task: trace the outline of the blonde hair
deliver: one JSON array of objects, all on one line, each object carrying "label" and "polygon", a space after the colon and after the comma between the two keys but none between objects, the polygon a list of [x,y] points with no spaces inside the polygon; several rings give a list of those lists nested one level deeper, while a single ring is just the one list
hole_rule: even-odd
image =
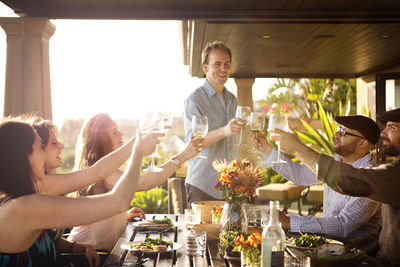
[{"label": "blonde hair", "polygon": [[[100,159],[114,150],[110,139],[108,130],[112,127],[113,121],[108,114],[100,113],[91,118],[83,124],[78,139],[76,147],[74,170],[80,170],[91,166],[97,162]],[[93,194],[93,189],[95,185],[103,187],[106,192],[107,190],[103,180],[81,189],[73,194],[73,196],[84,196]]]},{"label": "blonde hair", "polygon": [[202,53],[202,64],[208,64],[209,59],[209,55],[211,51],[219,49],[220,50],[227,52],[230,58],[231,63],[232,61],[232,54],[230,49],[223,43],[219,41],[215,41],[213,42],[209,42],[205,47]]}]

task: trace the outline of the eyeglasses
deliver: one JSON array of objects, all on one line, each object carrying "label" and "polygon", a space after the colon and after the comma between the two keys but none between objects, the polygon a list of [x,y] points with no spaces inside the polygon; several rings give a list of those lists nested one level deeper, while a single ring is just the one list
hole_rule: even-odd
[{"label": "eyeglasses", "polygon": [[358,137],[364,139],[365,139],[365,137],[355,134],[351,133],[347,131],[342,127],[339,127],[337,131],[339,134],[339,135],[343,136],[343,137],[347,135],[350,136]]}]

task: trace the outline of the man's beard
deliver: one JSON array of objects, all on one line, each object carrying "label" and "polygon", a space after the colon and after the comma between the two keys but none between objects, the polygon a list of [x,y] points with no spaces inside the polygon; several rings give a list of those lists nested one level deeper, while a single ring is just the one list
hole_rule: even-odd
[{"label": "man's beard", "polygon": [[400,148],[397,146],[393,144],[394,143],[390,140],[386,138],[382,138],[382,141],[384,141],[384,140],[390,144],[386,145],[383,145],[382,148],[384,153],[390,156],[396,156],[400,155]]},{"label": "man's beard", "polygon": [[399,148],[392,145],[393,146],[385,147],[383,149],[384,153],[391,156],[396,156],[400,155],[400,151]]},{"label": "man's beard", "polygon": [[334,152],[339,155],[343,157],[354,153],[355,151],[355,147],[354,149],[353,144],[348,144],[344,146],[342,145],[340,141],[336,143],[336,146],[334,143],[333,148]]}]

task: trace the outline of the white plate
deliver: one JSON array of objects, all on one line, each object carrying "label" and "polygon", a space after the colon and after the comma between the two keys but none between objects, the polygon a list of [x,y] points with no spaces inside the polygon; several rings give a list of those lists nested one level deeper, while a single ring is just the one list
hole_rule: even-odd
[{"label": "white plate", "polygon": [[142,251],[139,249],[132,248],[130,244],[135,245],[139,244],[140,243],[144,241],[133,241],[135,242],[125,243],[121,244],[121,248],[124,249],[128,250],[132,252],[142,252],[146,254],[154,254],[170,252],[177,250],[183,247],[182,244],[174,242],[172,243],[173,245],[173,247],[168,246],[168,250],[164,251]]}]

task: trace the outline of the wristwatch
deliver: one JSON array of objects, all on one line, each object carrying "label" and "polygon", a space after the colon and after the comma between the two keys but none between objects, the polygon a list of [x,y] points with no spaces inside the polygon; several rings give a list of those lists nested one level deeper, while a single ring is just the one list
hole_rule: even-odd
[{"label": "wristwatch", "polygon": [[181,167],[181,160],[179,158],[175,157],[171,159],[171,162],[175,165],[176,165],[178,169]]}]

